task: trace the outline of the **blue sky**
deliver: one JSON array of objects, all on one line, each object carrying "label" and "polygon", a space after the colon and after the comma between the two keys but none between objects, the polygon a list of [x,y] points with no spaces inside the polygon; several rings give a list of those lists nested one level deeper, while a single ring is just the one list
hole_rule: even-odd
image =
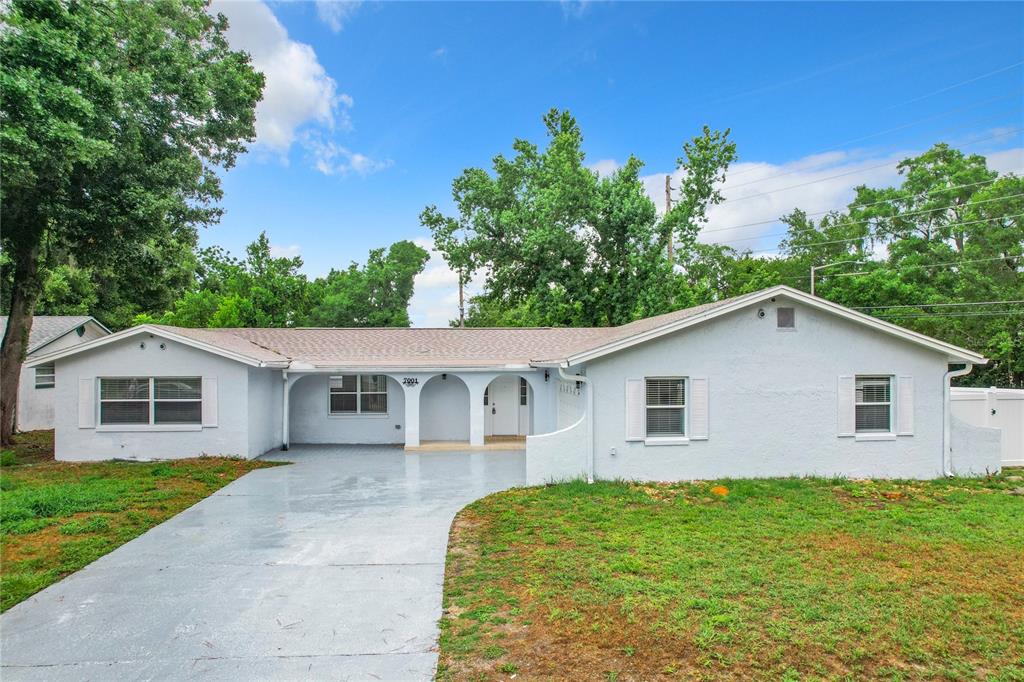
[{"label": "blue sky", "polygon": [[[705,125],[732,129],[741,158],[724,186],[727,202],[713,211],[706,239],[767,252],[778,242],[779,225],[767,224],[729,231],[721,228],[774,219],[797,206],[813,212],[844,205],[856,184],[892,184],[895,162],[942,140],[988,156],[993,168],[1024,171],[1024,4],[753,3],[749,4],[564,3],[214,2],[214,9],[230,17],[229,42],[250,52],[267,79],[266,97],[258,110],[258,142],[224,178],[224,219],[202,235],[203,244],[220,244],[237,254],[264,229],[278,253],[301,256],[311,277],[365,258],[368,249],[412,238],[429,247],[429,234],[419,226],[418,214],[429,203],[450,209],[450,181],[467,166],[485,166],[517,136],[543,143],[541,117],[550,107],[569,108],[582,125],[589,164],[605,173],[633,153],[646,162],[651,194],[662,202],[664,175],[673,171],[683,142]],[[436,256],[419,279],[411,311],[415,325],[441,325],[457,314],[454,277]]]}]

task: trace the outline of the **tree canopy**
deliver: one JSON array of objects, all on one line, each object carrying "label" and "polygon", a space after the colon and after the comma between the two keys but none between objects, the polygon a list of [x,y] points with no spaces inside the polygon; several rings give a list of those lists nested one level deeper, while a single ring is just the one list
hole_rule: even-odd
[{"label": "tree canopy", "polygon": [[116,2],[112,0],[9,0],[0,9],[4,29],[0,33],[0,99],[0,160],[4,181],[0,193],[3,215],[2,246],[9,270],[10,318],[0,351],[1,442],[10,441],[19,376],[36,303],[46,284],[48,266],[119,268],[142,246],[177,240],[191,245],[196,228],[218,220],[221,188],[218,170],[229,168],[254,135],[255,106],[261,96],[264,78],[252,68],[248,54],[230,50],[224,36],[228,24],[222,15],[212,16],[203,0],[170,0],[166,2]]},{"label": "tree canopy", "polygon": [[[515,139],[512,159],[497,154],[489,171],[470,167],[451,183],[456,215],[448,216],[429,205],[420,217],[448,262],[459,272],[482,272],[483,291],[471,299],[467,325],[617,325],[646,316],[783,284],[807,290],[811,266],[839,264],[818,274],[817,295],[985,354],[993,360],[964,379],[965,383],[1024,386],[1024,230],[1024,179],[991,171],[982,155],[969,155],[942,143],[897,165],[901,181],[896,187],[856,187],[850,205],[817,218],[799,208],[779,218],[787,229],[777,254],[761,256],[707,239],[716,235],[700,232],[707,224],[709,208],[725,201],[719,191],[737,151],[728,133],[705,129],[685,144],[678,162],[679,191],[674,207],[659,218],[654,202],[644,192],[640,172],[644,164],[633,156],[608,178],[586,167],[581,129],[569,112],[553,110],[543,117],[549,144],[542,150],[526,140]],[[675,247],[669,258],[669,234]]]}]

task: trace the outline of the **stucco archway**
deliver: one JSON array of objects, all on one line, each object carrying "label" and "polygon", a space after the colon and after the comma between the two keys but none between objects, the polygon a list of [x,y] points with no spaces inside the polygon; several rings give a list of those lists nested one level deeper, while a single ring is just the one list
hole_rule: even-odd
[{"label": "stucco archway", "polygon": [[490,381],[484,393],[484,437],[524,437],[533,433],[534,415],[534,389],[527,377],[516,374],[504,374],[496,377]]},{"label": "stucco archway", "polygon": [[470,390],[462,378],[450,373],[435,375],[425,383],[420,392],[420,441],[451,441],[468,442],[470,438]]}]

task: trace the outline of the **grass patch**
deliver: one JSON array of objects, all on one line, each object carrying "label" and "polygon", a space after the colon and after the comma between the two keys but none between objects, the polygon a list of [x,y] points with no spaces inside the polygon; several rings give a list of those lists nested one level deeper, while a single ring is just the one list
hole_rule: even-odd
[{"label": "grass patch", "polygon": [[1018,484],[1000,477],[922,482],[861,481],[808,479],[732,480],[683,484],[573,483],[508,491],[479,500],[460,512],[453,526],[447,559],[438,679],[450,680],[551,679],[649,680],[654,679],[965,679],[1024,681],[1024,498],[1008,494]]},{"label": "grass patch", "polygon": [[208,457],[168,462],[115,462],[73,463],[53,461],[53,431],[18,434],[15,446],[0,455],[0,612],[7,609],[176,514],[249,471],[275,465],[271,462]]}]

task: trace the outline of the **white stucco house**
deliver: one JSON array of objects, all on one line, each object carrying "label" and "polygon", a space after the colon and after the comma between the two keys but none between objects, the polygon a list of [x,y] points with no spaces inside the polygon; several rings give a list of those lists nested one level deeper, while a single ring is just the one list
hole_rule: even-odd
[{"label": "white stucco house", "polygon": [[440,441],[455,449],[474,449],[499,439],[511,447],[526,447],[527,480],[537,483],[573,477],[678,480],[701,478],[803,475],[928,478],[949,474],[979,474],[1000,469],[1000,430],[968,426],[949,417],[949,381],[987,360],[978,354],[871,317],[784,286],[610,328],[553,328],[189,329],[147,324],[32,359],[30,365],[56,367],[56,456],[63,460],[180,458],[210,453],[254,457],[292,443],[381,443],[416,449]]},{"label": "white stucco house", "polygon": [[[29,338],[27,356],[29,360],[99,338],[112,333],[106,327],[90,316],[34,316]],[[16,426],[18,430],[25,431],[54,428],[54,389],[57,381],[53,363],[43,363],[32,366],[24,366],[20,376],[17,404]],[[6,331],[8,316],[0,316],[0,339]]]}]

